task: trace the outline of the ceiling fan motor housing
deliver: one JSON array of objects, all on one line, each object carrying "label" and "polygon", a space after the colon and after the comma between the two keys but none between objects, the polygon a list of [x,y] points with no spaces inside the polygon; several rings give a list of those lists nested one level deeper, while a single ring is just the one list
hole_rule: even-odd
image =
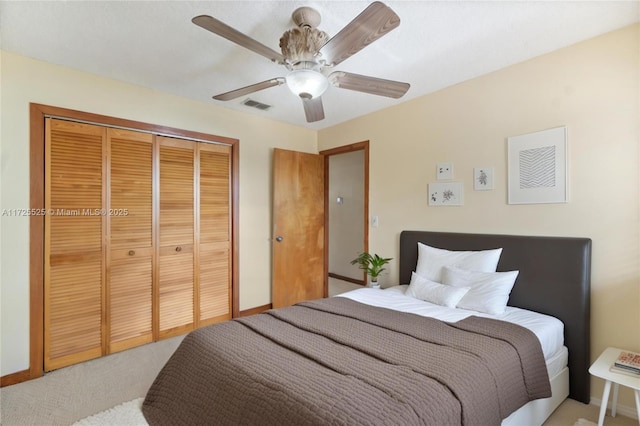
[{"label": "ceiling fan motor housing", "polygon": [[295,24],[300,27],[309,27],[314,28],[318,27],[321,21],[321,17],[320,13],[316,10],[310,7],[300,7],[295,10],[292,14],[292,18]]}]

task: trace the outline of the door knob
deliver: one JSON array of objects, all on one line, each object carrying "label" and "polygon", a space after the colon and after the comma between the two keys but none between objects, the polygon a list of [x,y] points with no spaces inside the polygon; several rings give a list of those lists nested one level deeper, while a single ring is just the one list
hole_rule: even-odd
[{"label": "door knob", "polygon": [[277,242],[281,242],[283,241],[283,237],[282,236],[278,236],[277,238],[276,236],[276,240]]}]

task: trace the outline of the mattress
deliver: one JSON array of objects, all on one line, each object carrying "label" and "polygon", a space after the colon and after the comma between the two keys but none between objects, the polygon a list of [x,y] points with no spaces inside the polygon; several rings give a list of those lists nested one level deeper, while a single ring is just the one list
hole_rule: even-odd
[{"label": "mattress", "polygon": [[[471,316],[487,317],[514,323],[531,330],[539,339],[547,366],[552,361],[553,371],[549,370],[549,376],[553,377],[555,373],[566,366],[566,349],[564,345],[564,324],[557,318],[547,315],[515,307],[507,307],[504,313],[499,315],[492,315],[469,310],[445,307],[404,295],[407,285],[400,285],[381,290],[380,289],[366,288],[358,289],[337,295],[334,297],[345,297],[366,304],[434,318],[448,322],[456,322]],[[564,364],[558,367],[562,362],[564,351]]]}]

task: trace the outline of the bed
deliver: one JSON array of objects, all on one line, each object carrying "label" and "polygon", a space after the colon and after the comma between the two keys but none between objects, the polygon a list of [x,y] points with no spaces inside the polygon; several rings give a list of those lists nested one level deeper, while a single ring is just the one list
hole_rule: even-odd
[{"label": "bed", "polygon": [[[496,271],[520,271],[509,298],[509,306],[542,313],[559,319],[564,325],[564,362],[551,373],[540,341],[530,329],[474,314],[456,322],[445,322],[357,300],[359,296],[315,300],[195,330],[187,336],[155,380],[144,401],[143,412],[149,424],[484,424],[541,424],[566,396],[587,403],[589,399],[589,309],[591,240],[583,238],[540,237],[404,231],[400,234],[399,283],[410,283],[418,260],[418,242],[448,250],[482,250],[503,248]],[[400,287],[386,290],[362,289],[358,294],[372,293],[373,300],[384,296],[407,299]]]}]

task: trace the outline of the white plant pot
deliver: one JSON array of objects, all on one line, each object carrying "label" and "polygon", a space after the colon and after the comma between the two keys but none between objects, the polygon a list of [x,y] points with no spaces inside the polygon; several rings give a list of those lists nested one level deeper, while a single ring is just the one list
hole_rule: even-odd
[{"label": "white plant pot", "polygon": [[370,283],[370,287],[373,288],[378,289],[380,288],[380,284],[376,281],[371,281]]}]

